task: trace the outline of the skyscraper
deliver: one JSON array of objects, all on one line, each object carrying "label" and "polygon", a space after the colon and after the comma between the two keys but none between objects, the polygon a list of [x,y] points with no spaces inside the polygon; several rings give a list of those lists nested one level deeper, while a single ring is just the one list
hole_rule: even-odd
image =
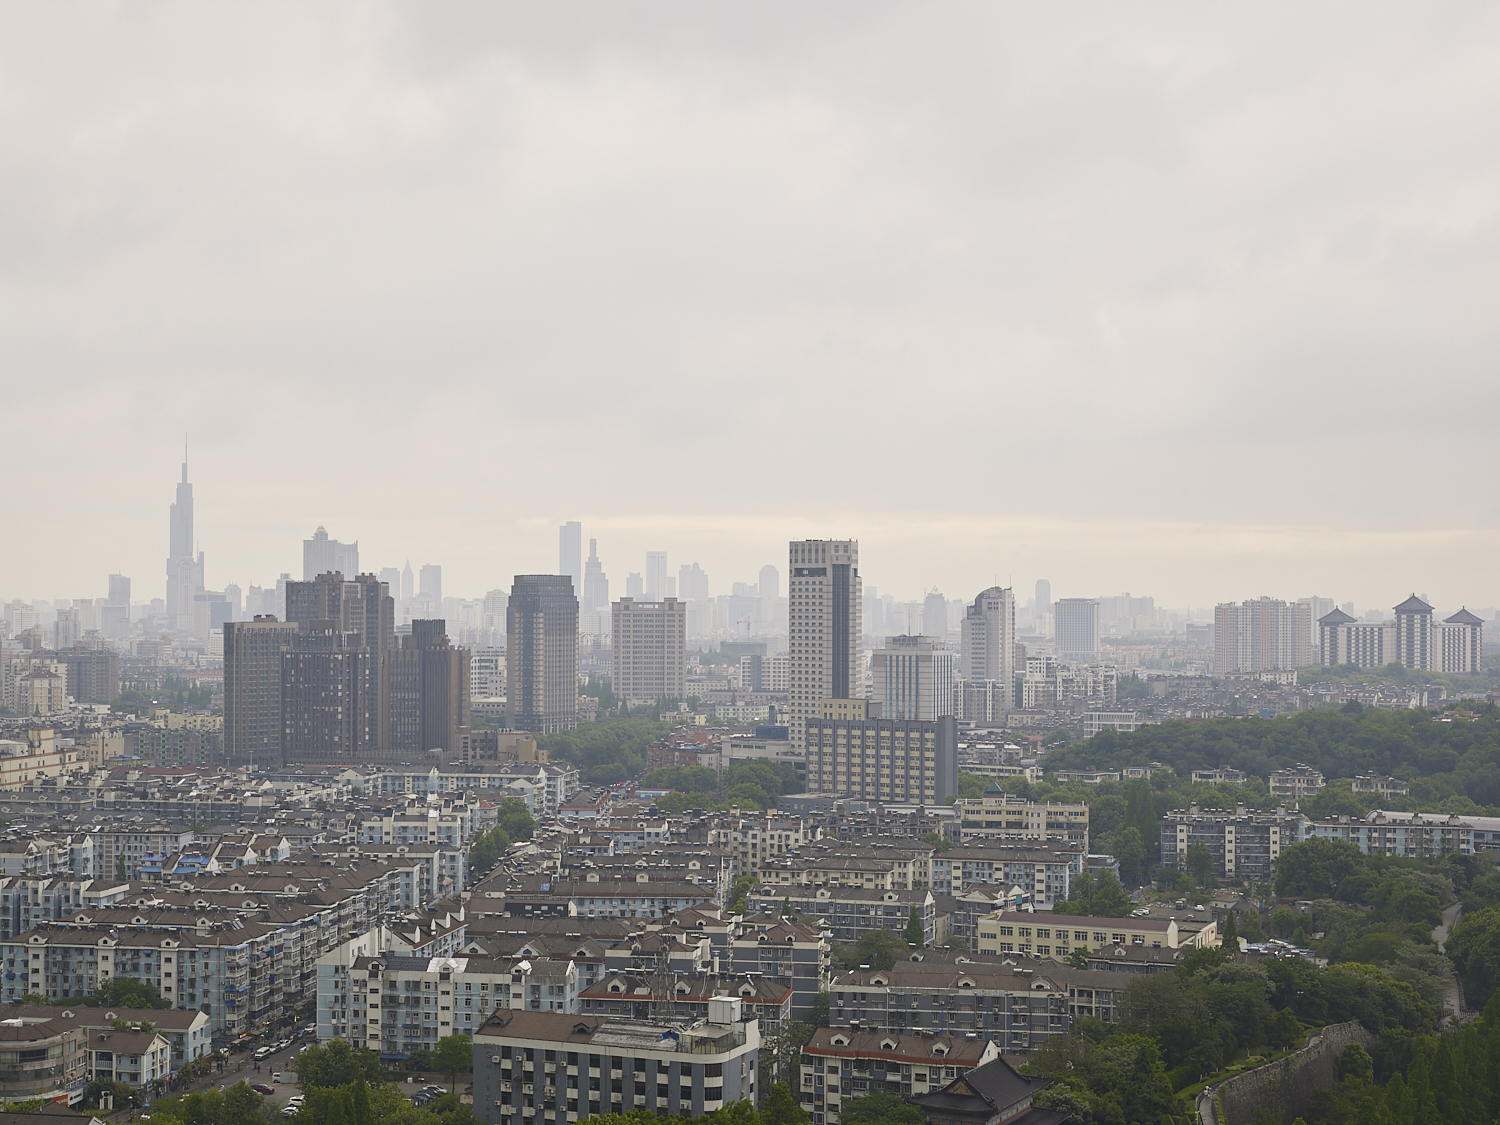
[{"label": "skyscraper", "polygon": [[947,599],[935,588],[926,595],[924,600],[922,633],[926,636],[940,639],[947,638]]},{"label": "skyscraper", "polygon": [[948,650],[942,641],[933,638],[901,635],[886,638],[884,647],[871,654],[872,699],[881,705],[881,717],[889,719],[914,720],[933,720],[953,714],[955,667],[955,654]]},{"label": "skyscraper", "polygon": [[194,557],[194,507],[192,486],[187,479],[187,459],[182,464],[182,475],[176,490],[176,501],[170,506],[169,523],[169,554],[166,566],[166,609],[169,627],[175,630],[189,631],[193,629],[194,612],[193,595],[204,588],[203,578],[204,560],[202,553]]},{"label": "skyscraper", "polygon": [[321,573],[336,572],[351,576],[359,573],[358,554],[358,543],[346,544],[330,539],[324,526],[318,526],[311,539],[303,540],[304,572],[304,581],[310,581]]},{"label": "skyscraper", "polygon": [[[570,577],[575,593],[584,591],[581,543],[581,523],[577,521],[569,521],[559,526],[559,556],[558,573]],[[589,608],[585,601],[584,609]]]},{"label": "skyscraper", "polygon": [[686,666],[687,604],[672,597],[659,602],[637,602],[627,597],[614,603],[612,618],[612,691],[629,705],[654,704],[662,699],[686,699]]},{"label": "skyscraper", "polygon": [[684,601],[707,601],[709,597],[708,575],[702,569],[696,561],[691,564],[680,567],[676,591],[677,597]]},{"label": "skyscraper", "polygon": [[1045,579],[1038,579],[1035,586],[1034,605],[1034,611],[1039,619],[1042,615],[1053,611],[1050,580]]},{"label": "skyscraper", "polygon": [[283,763],[282,656],[299,629],[295,622],[281,622],[269,615],[250,621],[225,624],[223,635],[224,714],[224,741],[226,754],[233,761],[252,761],[257,765],[278,767]]},{"label": "skyscraper", "polygon": [[403,603],[414,598],[416,592],[413,572],[408,559],[401,576],[400,591],[400,598]]},{"label": "skyscraper", "polygon": [[229,621],[243,620],[243,591],[237,583],[231,582],[225,586],[224,595],[230,606],[230,612]]},{"label": "skyscraper", "polygon": [[1098,661],[1100,648],[1100,608],[1097,600],[1086,598],[1064,598],[1054,602],[1055,642],[1058,658],[1067,663],[1092,663]]},{"label": "skyscraper", "polygon": [[597,554],[597,540],[590,538],[589,543],[589,555],[584,569],[582,590],[583,594],[582,608],[584,612],[596,613],[609,607],[609,587],[608,580]]},{"label": "skyscraper", "polygon": [[772,565],[768,564],[760,569],[758,579],[758,596],[764,601],[768,599],[773,602],[779,598],[779,571]]},{"label": "skyscraper", "polygon": [[420,568],[418,597],[427,602],[432,608],[431,613],[436,614],[442,612],[442,569],[440,565],[426,564]]},{"label": "skyscraper", "polygon": [[129,577],[112,573],[109,577],[109,595],[105,605],[99,610],[101,632],[106,638],[117,639],[127,637],[130,631],[130,615],[131,581]]},{"label": "skyscraper", "polygon": [[974,683],[993,682],[1001,686],[1001,695],[1010,690],[1015,674],[1015,599],[1011,588],[991,587],[981,592],[967,609],[961,628],[960,672],[966,682]]},{"label": "skyscraper", "polygon": [[386,584],[391,595],[399,601],[402,596],[402,574],[398,568],[388,567],[381,569],[378,576],[381,583]]},{"label": "skyscraper", "polygon": [[637,572],[629,572],[626,581],[626,596],[639,600],[644,599],[644,582],[641,574]]},{"label": "skyscraper", "polygon": [[804,540],[789,543],[789,688],[787,709],[793,750],[806,751],[806,721],[819,716],[821,700],[853,698],[860,676],[862,586],[858,570],[858,541]]},{"label": "skyscraper", "polygon": [[399,763],[418,764],[428,761],[431,751],[443,751],[442,761],[449,761],[459,749],[460,729],[469,726],[471,652],[451,646],[443,620],[413,620],[411,634],[402,638],[402,647],[390,654],[388,676],[390,757]]},{"label": "skyscraper", "polygon": [[508,726],[541,734],[572,729],[577,726],[578,603],[569,577],[554,575],[516,575],[507,606],[507,636]]},{"label": "skyscraper", "polygon": [[644,598],[648,601],[658,601],[665,595],[667,582],[667,551],[647,551]]}]

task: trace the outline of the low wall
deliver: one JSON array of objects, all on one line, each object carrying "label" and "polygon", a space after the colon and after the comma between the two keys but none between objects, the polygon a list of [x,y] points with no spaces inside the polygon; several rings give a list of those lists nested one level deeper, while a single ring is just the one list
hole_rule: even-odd
[{"label": "low wall", "polygon": [[1271,1063],[1226,1079],[1216,1087],[1213,1096],[1216,1125],[1253,1125],[1257,1110],[1270,1110],[1273,1120],[1289,1125],[1309,1108],[1315,1091],[1336,1084],[1338,1058],[1348,1044],[1357,1042],[1369,1048],[1376,1038],[1355,1021],[1326,1027],[1305,1047]]}]

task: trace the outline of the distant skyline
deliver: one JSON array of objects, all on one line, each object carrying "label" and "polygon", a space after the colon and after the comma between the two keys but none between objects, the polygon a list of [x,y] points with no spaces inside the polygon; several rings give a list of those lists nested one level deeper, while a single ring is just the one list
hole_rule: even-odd
[{"label": "distant skyline", "polygon": [[445,592],[472,597],[558,565],[558,525],[579,520],[619,595],[651,549],[707,570],[715,593],[784,561],[789,539],[858,538],[865,582],[907,601],[936,585],[951,599],[1048,578],[1054,598],[1132,592],[1178,608],[1265,595],[1391,606],[1415,589],[1443,607],[1499,605],[1500,500],[1491,484],[1500,411],[1500,191],[1500,9],[1480,4],[1009,8],[980,5],[521,7],[462,3],[217,7],[168,2],[147,8],[11,6],[0,12],[0,246],[0,397],[6,421],[7,539],[0,598],[103,596],[111,571],[131,576],[137,601],[161,596],[170,504],[186,432],[207,587],[265,585],[300,570],[300,545],[318,526],[359,548],[364,569],[441,564]]},{"label": "distant skyline", "polygon": [[[1114,523],[1080,526],[1059,520],[975,519],[904,523],[890,518],[803,520],[758,516],[638,519],[564,511],[524,520],[475,523],[454,512],[450,530],[426,512],[405,512],[399,521],[380,504],[344,488],[338,499],[367,519],[324,514],[305,527],[273,509],[256,511],[246,482],[218,477],[212,449],[199,442],[188,474],[194,488],[197,545],[207,553],[206,587],[272,585],[282,570],[300,576],[303,542],[321,525],[333,538],[360,540],[361,570],[372,573],[407,562],[442,566],[444,595],[476,598],[524,573],[556,573],[559,524],[577,519],[584,539],[597,538],[604,570],[621,585],[628,570],[644,570],[647,551],[666,548],[669,574],[696,560],[709,575],[712,594],[728,593],[733,582],[757,583],[762,565],[775,565],[785,590],[787,542],[793,537],[860,539],[863,582],[902,601],[919,601],[934,585],[949,599],[970,600],[989,585],[1013,586],[1020,606],[1033,596],[1036,579],[1049,579],[1053,597],[1151,596],[1164,608],[1202,607],[1264,595],[1289,599],[1313,595],[1354,602],[1362,609],[1391,607],[1413,592],[1426,593],[1438,607],[1487,606],[1500,602],[1493,579],[1484,574],[1465,586],[1469,566],[1430,557],[1434,542],[1456,549],[1467,536],[1413,535],[1393,530],[1318,531],[1326,550],[1303,557],[1296,529]],[[49,569],[40,586],[27,589],[14,579],[24,568],[7,564],[0,578],[0,598],[101,597],[110,572],[131,576],[135,603],[161,596],[158,578],[180,461],[173,461],[154,509],[131,510],[132,517],[155,528],[156,566],[150,566],[151,544],[129,553],[106,547],[108,563],[95,580],[75,556]],[[989,550],[1017,561],[1013,569],[983,568]],[[410,520],[422,533],[407,540],[400,525]],[[1289,576],[1280,584],[1263,579],[1270,573]],[[781,527],[800,529],[801,535],[780,534]]]}]

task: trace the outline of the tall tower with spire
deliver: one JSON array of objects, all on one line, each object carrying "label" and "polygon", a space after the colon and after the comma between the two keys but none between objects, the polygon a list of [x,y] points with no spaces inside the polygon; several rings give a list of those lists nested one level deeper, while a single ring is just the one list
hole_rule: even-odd
[{"label": "tall tower with spire", "polygon": [[191,630],[194,625],[194,594],[204,589],[204,556],[194,552],[194,506],[192,485],[188,480],[185,444],[181,479],[177,485],[175,502],[170,506],[169,555],[166,566],[167,573],[166,602],[169,627],[179,630]]}]

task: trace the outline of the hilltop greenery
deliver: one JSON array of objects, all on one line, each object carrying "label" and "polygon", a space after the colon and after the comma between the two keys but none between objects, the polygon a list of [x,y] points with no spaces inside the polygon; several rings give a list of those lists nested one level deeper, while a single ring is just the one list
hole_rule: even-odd
[{"label": "hilltop greenery", "polygon": [[716,811],[737,807],[745,811],[770,809],[781,795],[802,792],[804,788],[793,764],[750,760],[733,763],[721,776],[715,771],[704,767],[672,767],[655,770],[645,777],[646,787],[674,789],[673,793],[656,801],[656,806],[666,812],[678,813],[695,808]]},{"label": "hilltop greenery", "polygon": [[548,751],[549,760],[568,763],[579,768],[588,784],[613,785],[645,769],[646,748],[670,732],[670,724],[648,717],[606,718],[581,725],[575,729],[543,736],[537,742]]}]

